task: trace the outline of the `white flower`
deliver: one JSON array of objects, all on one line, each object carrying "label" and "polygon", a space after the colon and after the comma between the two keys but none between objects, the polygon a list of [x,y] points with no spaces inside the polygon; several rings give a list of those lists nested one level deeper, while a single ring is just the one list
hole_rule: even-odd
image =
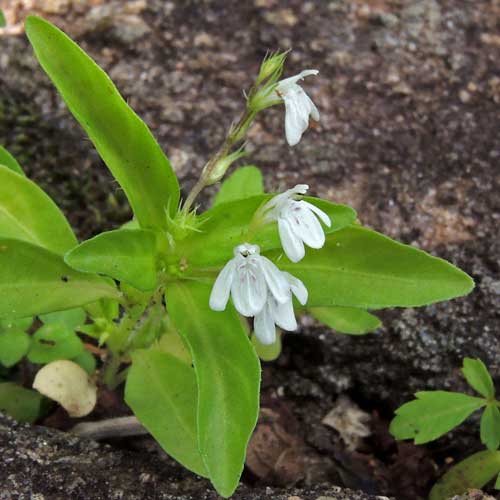
[{"label": "white flower", "polygon": [[211,293],[209,303],[211,309],[217,311],[225,310],[230,294],[236,309],[243,315],[249,317],[254,316],[262,311],[269,297],[273,298],[279,304],[283,304],[289,300],[290,292],[290,285],[283,273],[268,259],[260,254],[260,247],[246,243],[235,247],[234,252],[235,257],[228,262],[219,274],[216,280]]},{"label": "white flower", "polygon": [[302,282],[298,279],[286,272],[281,273],[286,279],[289,285],[289,294],[287,302],[279,303],[273,296],[269,296],[267,301],[262,311],[255,316],[254,323],[254,332],[260,343],[266,345],[273,344],[276,340],[276,325],[285,330],[290,331],[296,330],[297,324],[293,307],[292,293],[302,305],[306,304],[308,296],[307,290]]},{"label": "white flower", "polygon": [[317,75],[319,70],[304,70],[299,74],[289,78],[280,81],[277,86],[275,92],[279,97],[283,99],[285,106],[285,130],[287,142],[291,146],[296,145],[300,140],[303,132],[308,128],[310,115],[315,121],[319,121],[320,115],[318,110],[312,101],[304,91],[297,83],[300,80],[309,75]]},{"label": "white flower", "polygon": [[263,208],[265,222],[277,220],[280,239],[285,253],[292,262],[299,262],[305,255],[304,244],[315,249],[323,247],[325,240],[325,234],[318,218],[328,227],[332,226],[329,216],[315,205],[303,200],[296,200],[294,196],[305,194],[310,186],[303,184],[299,184],[283,193],[272,198]]}]

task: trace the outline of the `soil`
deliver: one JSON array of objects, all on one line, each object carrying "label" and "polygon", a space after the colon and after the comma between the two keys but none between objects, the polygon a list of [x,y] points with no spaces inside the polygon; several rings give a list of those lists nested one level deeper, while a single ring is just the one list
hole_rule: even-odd
[{"label": "soil", "polygon": [[[215,150],[242,107],[242,97],[267,50],[292,48],[286,75],[317,67],[321,75],[308,78],[303,86],[321,110],[321,122],[306,133],[298,146],[289,149],[284,140],[282,109],[272,109],[259,117],[248,138],[249,161],[263,168],[268,190],[282,190],[299,182],[310,184],[313,194],[355,207],[363,224],[457,264],[475,278],[476,290],[466,298],[418,309],[380,311],[385,326],[376,333],[362,337],[339,335],[303,317],[301,332],[284,336],[284,352],[277,362],[265,364],[262,397],[263,415],[252,444],[241,498],[263,498],[269,485],[306,488],[300,494],[288,489],[282,498],[333,496],[323,484],[340,485],[409,500],[423,497],[447,465],[480,448],[476,422],[470,422],[428,448],[393,442],[386,430],[394,409],[420,389],[465,389],[459,370],[464,356],[481,357],[498,383],[500,379],[500,245],[498,230],[500,215],[500,66],[500,5],[498,0],[357,0],[347,1],[255,0],[243,2],[217,0],[187,1],[14,0],[2,3],[11,22],[20,22],[27,11],[36,11],[62,27],[83,46],[111,76],[126,99],[147,123],[173,163],[185,193],[190,189],[209,154]],[[40,184],[64,210],[81,239],[117,226],[131,216],[124,196],[38,66],[23,34],[0,38],[0,140],[19,158],[29,176]],[[369,415],[371,434],[350,451],[339,432],[321,422],[343,395]],[[160,474],[176,491],[202,498],[208,488],[171,463]],[[125,462],[116,462],[116,471],[126,463],[148,464],[150,443],[145,439],[115,444]],[[201,202],[206,207],[216,188],[210,189]],[[267,442],[274,448],[262,458]]]}]

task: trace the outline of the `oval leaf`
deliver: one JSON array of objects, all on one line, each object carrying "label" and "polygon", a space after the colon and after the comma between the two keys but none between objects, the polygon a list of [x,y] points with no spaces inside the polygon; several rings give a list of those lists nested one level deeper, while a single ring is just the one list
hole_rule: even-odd
[{"label": "oval leaf", "polygon": [[[179,242],[178,247],[178,257],[186,260],[188,265],[201,266],[221,264],[233,257],[233,250],[235,246],[246,241],[259,245],[262,251],[281,248],[280,238],[278,234],[277,223],[273,222],[261,227],[253,234],[249,234],[249,225],[257,209],[274,195],[260,195],[219,205],[207,211],[200,216],[199,232],[192,233],[188,238]],[[305,197],[305,200],[317,206],[329,215],[332,223],[330,228],[323,226],[326,233],[335,232],[352,223],[356,218],[356,212],[348,206],[335,204],[315,198]]]},{"label": "oval leaf", "polygon": [[83,343],[75,332],[62,323],[55,323],[42,326],[33,336],[31,346],[27,356],[30,362],[38,364],[44,364],[63,359],[69,360],[83,353],[84,349]]},{"label": "oval leaf", "polygon": [[27,178],[3,166],[0,166],[0,237],[20,239],[40,246],[61,254],[77,245],[77,240],[65,217],[49,196],[44,193],[38,186]]},{"label": "oval leaf", "polygon": [[434,440],[448,432],[461,423],[472,413],[486,404],[484,399],[469,396],[465,394],[445,391],[426,391],[416,393],[416,400],[406,403],[396,410],[396,417],[391,421],[390,432],[398,440],[414,439],[415,444],[422,444]]},{"label": "oval leaf", "polygon": [[65,264],[62,257],[42,248],[23,241],[0,238],[0,318],[22,318],[50,312],[73,308],[95,301],[101,298],[119,298],[120,294],[112,285],[105,280],[95,275],[85,274],[74,270]]},{"label": "oval leaf", "polygon": [[34,422],[42,414],[42,408],[43,396],[37,392],[23,387],[14,383],[9,382],[5,383],[0,383],[0,411],[8,415],[21,422]]},{"label": "oval leaf", "polygon": [[482,361],[478,359],[464,358],[462,372],[470,386],[486,398],[491,399],[494,397],[495,391],[493,381],[486,367]]},{"label": "oval leaf", "polygon": [[[280,269],[287,271],[303,281],[309,292],[308,307],[325,306],[344,306],[371,309],[400,306],[405,307],[420,306],[464,295],[473,290],[474,282],[467,274],[449,263],[410,246],[399,243],[379,233],[357,226],[351,226],[328,236],[324,247],[317,251],[308,251],[304,259],[295,264],[284,258],[279,261]],[[281,257],[281,252],[273,252],[269,256],[275,259]]]},{"label": "oval leaf", "polygon": [[245,166],[240,168],[239,168],[223,182],[218,193],[216,195],[214,201],[214,206],[229,202],[243,199],[263,194],[264,190],[262,173],[256,166]]},{"label": "oval leaf", "polygon": [[140,290],[147,291],[154,289],[157,283],[156,262],[156,240],[155,235],[152,231],[120,229],[103,233],[82,243],[65,255],[65,262],[74,269],[85,272],[105,274],[119,281],[123,281]]},{"label": "oval leaf", "polygon": [[39,316],[40,320],[45,324],[56,323],[61,323],[65,325],[70,329],[74,330],[84,325],[86,319],[86,315],[85,311],[81,308],[77,308],[73,309],[62,311],[45,314]]},{"label": "oval leaf", "polygon": [[238,485],[245,460],[247,444],[258,419],[260,376],[260,363],[248,337],[247,333],[234,309],[229,308],[223,312],[213,312],[208,306],[210,287],[200,283],[192,282],[188,284],[176,282],[169,285],[167,289],[167,304],[173,323],[190,348],[198,384],[198,409],[197,413],[199,448],[211,480],[220,495],[227,497],[231,495]]},{"label": "oval leaf", "polygon": [[371,314],[366,310],[346,307],[313,307],[308,309],[311,315],[321,322],[336,331],[340,333],[356,335],[361,335],[372,332],[381,326],[381,321],[375,316]]},{"label": "oval leaf", "polygon": [[22,168],[18,162],[4,147],[0,145],[0,164],[21,175],[25,175]]},{"label": "oval leaf", "polygon": [[27,35],[35,51],[35,55],[63,98],[71,112],[83,127],[104,161],[126,193],[136,217],[143,228],[166,228],[166,207],[170,209],[171,216],[175,213],[179,199],[179,184],[169,162],[145,124],[133,111],[121,96],[113,83],[103,70],[76,44],[60,30],[46,21],[30,15],[25,22]]},{"label": "oval leaf", "polygon": [[432,489],[429,496],[429,500],[447,500],[457,495],[464,493],[469,489],[474,488],[481,488],[494,478],[500,471],[500,452],[496,451],[481,451],[470,456],[450,469],[447,473],[442,476]]},{"label": "oval leaf", "polygon": [[187,468],[199,475],[207,477],[207,472],[198,448],[196,421],[197,388],[195,374],[192,366],[167,353],[154,350],[136,350],[132,356],[132,366],[127,377],[125,392],[125,400],[139,420],[153,436],[167,453]]},{"label": "oval leaf", "polygon": [[29,349],[31,340],[29,335],[22,331],[8,330],[4,332],[0,332],[0,364],[7,367],[11,367],[20,361],[25,356]]}]

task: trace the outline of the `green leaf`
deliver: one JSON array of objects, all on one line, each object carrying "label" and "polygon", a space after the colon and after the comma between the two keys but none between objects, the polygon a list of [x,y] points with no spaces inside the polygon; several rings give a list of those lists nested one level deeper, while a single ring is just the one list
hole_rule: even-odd
[{"label": "green leaf", "polygon": [[25,176],[23,169],[15,158],[4,147],[0,145],[0,165],[4,166],[17,173]]},{"label": "green leaf", "polygon": [[33,317],[24,317],[26,318],[14,319],[0,320],[0,331],[14,330],[27,331],[31,326],[33,322]]},{"label": "green leaf", "polygon": [[75,357],[71,360],[77,364],[82,368],[90,375],[94,373],[96,369],[96,360],[94,356],[88,351],[84,349],[79,355]]},{"label": "green leaf", "polygon": [[34,183],[27,178],[5,167],[0,165],[0,237],[24,240],[48,249],[56,253],[62,254],[77,244],[76,237],[63,214],[50,198]]},{"label": "green leaf", "polygon": [[245,166],[238,169],[222,183],[219,191],[216,195],[214,201],[214,206],[229,202],[243,199],[263,194],[264,190],[262,173],[256,166]]},{"label": "green leaf", "polygon": [[170,163],[162,151],[144,122],[138,117],[121,96],[111,80],[84,51],[60,30],[43,19],[33,16],[28,16],[25,25],[27,35],[35,51],[35,55],[63,98],[71,112],[83,127],[102,158],[122,187],[142,228],[167,228],[166,208],[172,216],[177,209],[179,198],[179,185]]},{"label": "green leaf", "polygon": [[472,488],[481,488],[494,478],[500,471],[500,452],[487,450],[476,453],[470,456],[450,469],[447,473],[442,476],[432,489],[429,496],[429,500],[447,500],[456,495],[462,494]]},{"label": "green leaf", "polygon": [[83,343],[75,332],[62,323],[53,323],[42,326],[33,336],[31,346],[27,356],[30,362],[40,364],[46,364],[59,359],[66,359],[70,360],[80,355],[84,350]]},{"label": "green leaf", "polygon": [[139,420],[153,436],[166,452],[187,468],[201,476],[207,477],[207,472],[198,448],[196,421],[196,411],[197,391],[196,380],[193,368],[172,355],[155,350],[137,350],[132,355],[132,364],[127,379],[125,391],[125,400]]},{"label": "green leaf", "polygon": [[313,307],[308,309],[312,316],[329,327],[340,333],[357,335],[361,335],[372,332],[382,325],[381,321],[375,316],[371,314],[366,310],[347,307]]},{"label": "green leaf", "polygon": [[119,281],[123,281],[141,290],[146,291],[154,289],[157,283],[156,262],[156,237],[152,231],[119,229],[100,234],[93,238],[82,243],[65,255],[65,262],[73,268],[83,272],[87,272],[104,274]]},{"label": "green leaf", "polygon": [[21,422],[34,422],[42,414],[42,408],[43,396],[39,393],[11,382],[0,383],[0,411],[8,415]]},{"label": "green leaf", "polygon": [[462,372],[470,386],[483,396],[488,399],[494,398],[495,392],[493,381],[484,363],[479,359],[464,358]]},{"label": "green leaf", "polygon": [[31,340],[29,335],[22,331],[8,330],[0,333],[0,362],[3,366],[10,367],[16,364],[25,356],[29,349]]},{"label": "green leaf", "polygon": [[45,324],[56,323],[61,323],[65,325],[70,329],[74,330],[79,327],[84,325],[86,318],[86,312],[81,308],[76,308],[45,314],[39,316],[40,320]]},{"label": "green leaf", "polygon": [[416,393],[416,400],[406,403],[396,410],[396,417],[391,421],[390,432],[396,439],[401,440],[414,438],[415,444],[422,444],[434,440],[448,432],[461,423],[471,414],[478,409],[486,405],[486,401],[481,398],[472,397],[465,394],[445,391],[426,391]]},{"label": "green leaf", "polygon": [[480,426],[480,433],[481,441],[489,450],[494,451],[498,449],[500,445],[500,412],[495,402],[487,405],[481,417]]},{"label": "green leaf", "polygon": [[[446,261],[429,255],[422,251],[395,241],[379,233],[357,226],[351,226],[328,236],[325,246],[320,250],[307,252],[304,259],[295,264],[284,258],[279,262],[280,269],[289,272],[303,281],[309,292],[308,307],[327,306],[343,306],[367,309],[374,309],[397,306],[406,307],[420,306],[464,295],[470,292],[474,285],[473,280],[465,273]],[[282,254],[276,251],[268,255],[276,260]]]},{"label": "green leaf", "polygon": [[228,498],[238,485],[245,459],[247,445],[258,418],[260,377],[260,363],[237,313],[230,306],[225,312],[213,312],[208,306],[210,287],[196,282],[182,283],[176,282],[169,285],[166,292],[168,308],[173,323],[190,348],[198,384],[198,409],[197,413],[199,448],[211,480],[219,494]]},{"label": "green leaf", "polygon": [[6,20],[3,12],[0,8],[0,27],[5,27],[6,25]]},{"label": "green leaf", "polygon": [[62,257],[42,248],[22,241],[0,238],[0,318],[19,318],[77,307],[106,297],[111,298],[120,298],[119,292],[104,280],[95,275],[84,274],[74,270],[65,264]]},{"label": "green leaf", "polygon": [[495,482],[494,488],[498,490],[500,490],[500,473],[497,477],[496,481]]},{"label": "green leaf", "polygon": [[263,344],[259,342],[258,338],[254,335],[252,335],[251,340],[254,347],[259,358],[263,361],[274,361],[281,355],[282,347],[281,335],[279,332],[276,337],[276,341],[272,344]]},{"label": "green leaf", "polygon": [[[261,227],[252,235],[248,235],[248,227],[257,209],[274,195],[260,195],[219,205],[207,211],[200,216],[199,232],[193,232],[191,236],[179,242],[178,247],[179,258],[185,258],[188,265],[199,266],[222,264],[233,257],[233,250],[235,246],[246,241],[259,245],[262,251],[281,248],[276,222]],[[348,206],[333,204],[320,199],[306,197],[305,200],[317,206],[328,214],[332,222],[331,228],[324,227],[326,233],[337,231],[353,222],[356,218],[356,212]],[[318,251],[311,250],[312,254]]]}]

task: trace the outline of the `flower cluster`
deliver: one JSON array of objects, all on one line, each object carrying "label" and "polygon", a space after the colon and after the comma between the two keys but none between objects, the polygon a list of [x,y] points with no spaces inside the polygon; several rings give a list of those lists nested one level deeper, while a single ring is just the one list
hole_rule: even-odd
[{"label": "flower cluster", "polygon": [[[297,324],[293,307],[293,295],[302,306],[307,303],[308,293],[302,281],[288,273],[282,271],[266,257],[260,254],[260,246],[244,243],[234,248],[234,256],[224,267],[215,281],[210,298],[210,308],[216,311],[224,311],[231,295],[236,310],[245,317],[254,317],[254,331],[257,338],[262,344],[273,344],[276,340],[276,325],[285,330],[296,330]],[[306,193],[310,186],[299,184],[267,202],[256,214],[263,224],[277,222],[281,244],[289,260],[295,263],[305,257],[305,245],[318,250],[325,244],[325,235],[321,222],[329,228],[331,224],[329,216],[313,204],[298,198]],[[261,89],[253,94],[248,106],[256,111],[278,103],[285,103],[285,133],[289,146],[297,145],[309,124],[309,118],[319,121],[319,111],[297,82],[307,76],[319,74],[317,70],[305,70],[297,75],[278,81],[286,53],[273,55],[263,62],[257,84],[263,84]]]},{"label": "flower cluster", "polygon": [[[275,324],[288,331],[296,330],[297,324],[293,307],[293,296],[303,305],[307,304],[308,293],[302,281],[288,273],[282,271],[266,257],[261,255],[259,246],[245,243],[234,248],[234,257],[224,267],[218,276],[212,290],[209,305],[215,311],[225,310],[230,295],[238,312],[247,317],[254,317],[254,332],[261,344],[273,344],[276,339]],[[325,236],[318,218],[329,227],[331,222],[328,215],[315,206],[303,200],[297,201],[294,197],[307,191],[308,185],[299,185],[273,198],[262,208],[264,223],[277,221],[281,241],[284,251],[292,262],[297,262],[305,256],[304,244],[314,248],[321,248],[325,241]]]}]

